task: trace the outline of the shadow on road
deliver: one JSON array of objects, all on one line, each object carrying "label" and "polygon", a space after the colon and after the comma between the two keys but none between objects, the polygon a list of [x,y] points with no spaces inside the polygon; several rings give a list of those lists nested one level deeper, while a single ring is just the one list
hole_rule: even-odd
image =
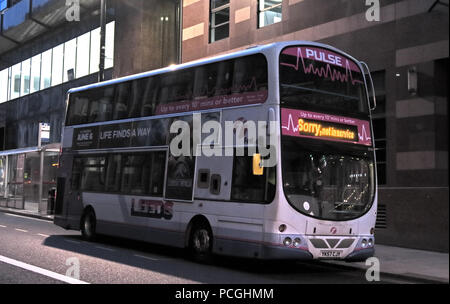
[{"label": "shadow on road", "polygon": [[[43,245],[122,264],[200,282],[217,284],[218,283],[249,283],[249,277],[252,283],[258,284],[289,283],[365,283],[365,271],[342,265],[332,265],[316,261],[264,261],[253,259],[249,259],[219,256],[215,256],[212,264],[208,265],[200,264],[190,261],[184,249],[176,248],[109,236],[99,236],[95,243],[84,242],[80,235],[54,235],[45,239]],[[105,251],[96,247],[101,245],[121,249],[114,251]],[[132,254],[148,256],[156,260],[149,260],[136,257]],[[82,242],[77,244],[73,241]]]}]

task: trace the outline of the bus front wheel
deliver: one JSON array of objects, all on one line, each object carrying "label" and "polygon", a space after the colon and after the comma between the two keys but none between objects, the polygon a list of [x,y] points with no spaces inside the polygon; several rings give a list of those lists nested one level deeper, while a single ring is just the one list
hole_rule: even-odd
[{"label": "bus front wheel", "polygon": [[208,224],[202,223],[198,223],[192,228],[189,246],[192,258],[196,261],[202,263],[210,263],[212,259],[212,247],[213,241],[212,236],[212,232]]},{"label": "bus front wheel", "polygon": [[81,221],[81,230],[83,238],[87,240],[88,241],[92,241],[95,239],[96,233],[96,217],[94,211],[90,209],[89,209],[85,211]]}]

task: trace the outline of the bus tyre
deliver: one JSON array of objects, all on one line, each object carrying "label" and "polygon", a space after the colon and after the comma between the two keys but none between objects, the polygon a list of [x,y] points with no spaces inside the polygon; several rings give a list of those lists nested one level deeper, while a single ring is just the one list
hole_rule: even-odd
[{"label": "bus tyre", "polygon": [[95,240],[96,234],[96,218],[95,214],[93,210],[86,210],[84,214],[81,221],[81,230],[83,238],[87,240],[87,241],[91,241]]},{"label": "bus tyre", "polygon": [[189,249],[192,257],[196,262],[203,263],[210,263],[212,260],[212,244],[213,246],[212,232],[208,224],[203,223],[199,223],[194,226],[191,232],[190,240],[189,245]]}]

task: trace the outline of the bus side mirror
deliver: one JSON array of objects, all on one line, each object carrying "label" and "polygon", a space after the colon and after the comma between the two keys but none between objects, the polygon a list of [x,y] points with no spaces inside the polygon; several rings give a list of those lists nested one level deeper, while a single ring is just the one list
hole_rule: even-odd
[{"label": "bus side mirror", "polygon": [[257,153],[255,154],[253,154],[253,175],[255,175],[259,176],[263,175],[264,168],[262,167],[261,160],[261,154]]},{"label": "bus side mirror", "polygon": [[[368,66],[365,62],[361,62],[362,67],[366,69],[366,70],[371,87],[371,89],[373,96],[372,95],[373,104],[370,104],[370,99],[369,102],[370,110],[374,112],[377,107],[376,94],[374,85],[370,70]],[[370,96],[370,91],[369,93],[369,98]]]}]

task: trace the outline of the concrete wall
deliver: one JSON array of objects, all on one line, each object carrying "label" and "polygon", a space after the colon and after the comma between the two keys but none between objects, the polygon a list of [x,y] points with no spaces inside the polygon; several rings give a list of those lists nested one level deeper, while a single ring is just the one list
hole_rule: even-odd
[{"label": "concrete wall", "polygon": [[116,15],[115,60],[116,65],[114,71],[114,77],[119,77],[141,72],[147,71],[178,63],[179,49],[179,33],[180,23],[177,17],[179,6],[179,0],[168,0],[164,1],[154,0],[126,0],[122,1],[116,1]]}]

